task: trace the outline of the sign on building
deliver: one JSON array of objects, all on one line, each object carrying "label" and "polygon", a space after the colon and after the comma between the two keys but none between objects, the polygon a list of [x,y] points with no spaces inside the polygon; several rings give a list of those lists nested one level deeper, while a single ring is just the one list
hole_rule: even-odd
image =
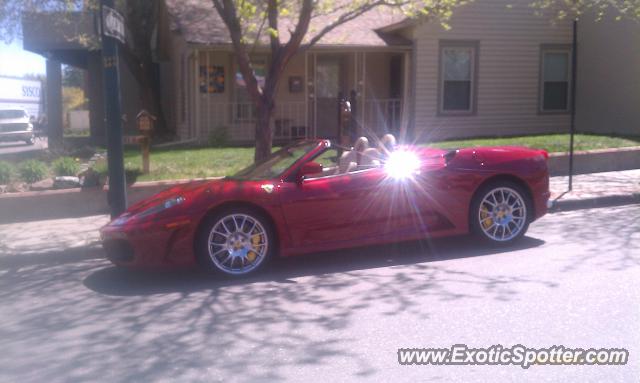
[{"label": "sign on building", "polygon": [[124,19],[122,15],[115,10],[106,6],[102,7],[103,14],[103,18],[104,34],[119,40],[123,45],[125,42],[125,34]]},{"label": "sign on building", "polygon": [[0,110],[7,109],[23,109],[27,111],[29,115],[39,117],[42,113],[42,107],[43,103],[42,94],[42,85],[40,81],[31,79],[8,77],[0,77]]}]

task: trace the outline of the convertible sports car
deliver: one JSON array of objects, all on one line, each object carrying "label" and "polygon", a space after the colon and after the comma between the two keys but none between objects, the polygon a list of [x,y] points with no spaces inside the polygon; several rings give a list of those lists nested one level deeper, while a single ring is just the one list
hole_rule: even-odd
[{"label": "convertible sports car", "polygon": [[393,242],[474,233],[478,240],[495,244],[511,243],[524,235],[529,224],[546,213],[549,196],[549,182],[545,151],[515,147],[494,147],[447,150],[408,146],[363,150],[338,147],[328,140],[317,139],[302,142],[280,149],[264,162],[252,165],[235,175],[218,180],[198,181],[173,187],[134,205],[100,230],[107,257],[116,265],[137,268],[160,267],[169,268],[199,265],[224,274],[241,275],[256,271],[274,257]]}]

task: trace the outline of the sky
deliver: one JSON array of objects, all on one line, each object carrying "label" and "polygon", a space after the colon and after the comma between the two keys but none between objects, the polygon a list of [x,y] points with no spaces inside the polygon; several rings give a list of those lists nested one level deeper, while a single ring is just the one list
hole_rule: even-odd
[{"label": "sky", "polygon": [[18,41],[14,40],[9,46],[0,40],[0,75],[11,76],[21,76],[27,74],[45,74],[45,60],[42,56],[26,51],[22,49],[22,41]]}]

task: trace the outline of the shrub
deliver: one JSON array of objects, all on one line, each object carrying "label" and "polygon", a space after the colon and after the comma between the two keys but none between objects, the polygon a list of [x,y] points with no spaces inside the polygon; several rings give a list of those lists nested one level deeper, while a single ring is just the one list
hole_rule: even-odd
[{"label": "shrub", "polygon": [[20,176],[22,180],[28,183],[34,183],[43,179],[48,175],[48,169],[45,163],[41,161],[35,160],[27,160],[22,163],[19,170]]},{"label": "shrub", "polygon": [[214,147],[222,147],[227,146],[228,140],[229,138],[228,129],[223,126],[218,127],[209,134],[208,141],[209,146]]},{"label": "shrub", "polygon": [[14,172],[14,166],[10,162],[4,161],[0,161],[0,184],[8,184],[10,181]]},{"label": "shrub", "polygon": [[53,161],[52,165],[55,175],[60,176],[75,176],[79,173],[80,169],[79,163],[73,158],[69,157],[61,157]]},{"label": "shrub", "polygon": [[97,160],[90,166],[101,178],[106,178],[108,174],[108,164],[106,159],[105,158],[101,158]]}]

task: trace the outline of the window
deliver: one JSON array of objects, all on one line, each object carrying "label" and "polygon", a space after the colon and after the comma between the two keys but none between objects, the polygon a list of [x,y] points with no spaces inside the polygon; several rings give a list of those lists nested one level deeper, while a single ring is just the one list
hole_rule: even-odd
[{"label": "window", "polygon": [[340,92],[340,80],[341,62],[335,58],[325,58],[321,59],[318,59],[318,63],[316,73],[316,96],[320,98],[326,98],[337,99]]},{"label": "window", "polygon": [[569,110],[569,97],[570,59],[570,50],[567,48],[542,48],[542,59],[541,89],[540,93],[541,97],[540,104],[540,108],[542,112],[560,112]]},{"label": "window", "polygon": [[450,42],[441,45],[440,55],[441,59],[440,110],[441,113],[472,113],[474,109],[474,94],[476,70],[476,59],[477,43],[458,43]]},{"label": "window", "polygon": [[339,165],[338,167],[339,157],[340,157],[337,148],[327,148],[326,150],[312,159],[311,161],[321,164],[323,169],[322,173],[312,174],[305,177],[307,179],[312,179],[325,177],[339,174]]},{"label": "window", "polygon": [[29,117],[29,116],[25,110],[19,109],[10,109],[6,110],[0,110],[0,118],[5,119],[13,119],[24,118]]},{"label": "window", "polygon": [[[246,85],[242,74],[236,64],[236,69],[234,82],[235,88],[235,108],[234,115],[237,120],[242,120],[253,121],[256,117],[256,109],[246,88]],[[252,59],[253,68],[259,87],[264,88],[266,72],[266,59],[264,58]]]}]

